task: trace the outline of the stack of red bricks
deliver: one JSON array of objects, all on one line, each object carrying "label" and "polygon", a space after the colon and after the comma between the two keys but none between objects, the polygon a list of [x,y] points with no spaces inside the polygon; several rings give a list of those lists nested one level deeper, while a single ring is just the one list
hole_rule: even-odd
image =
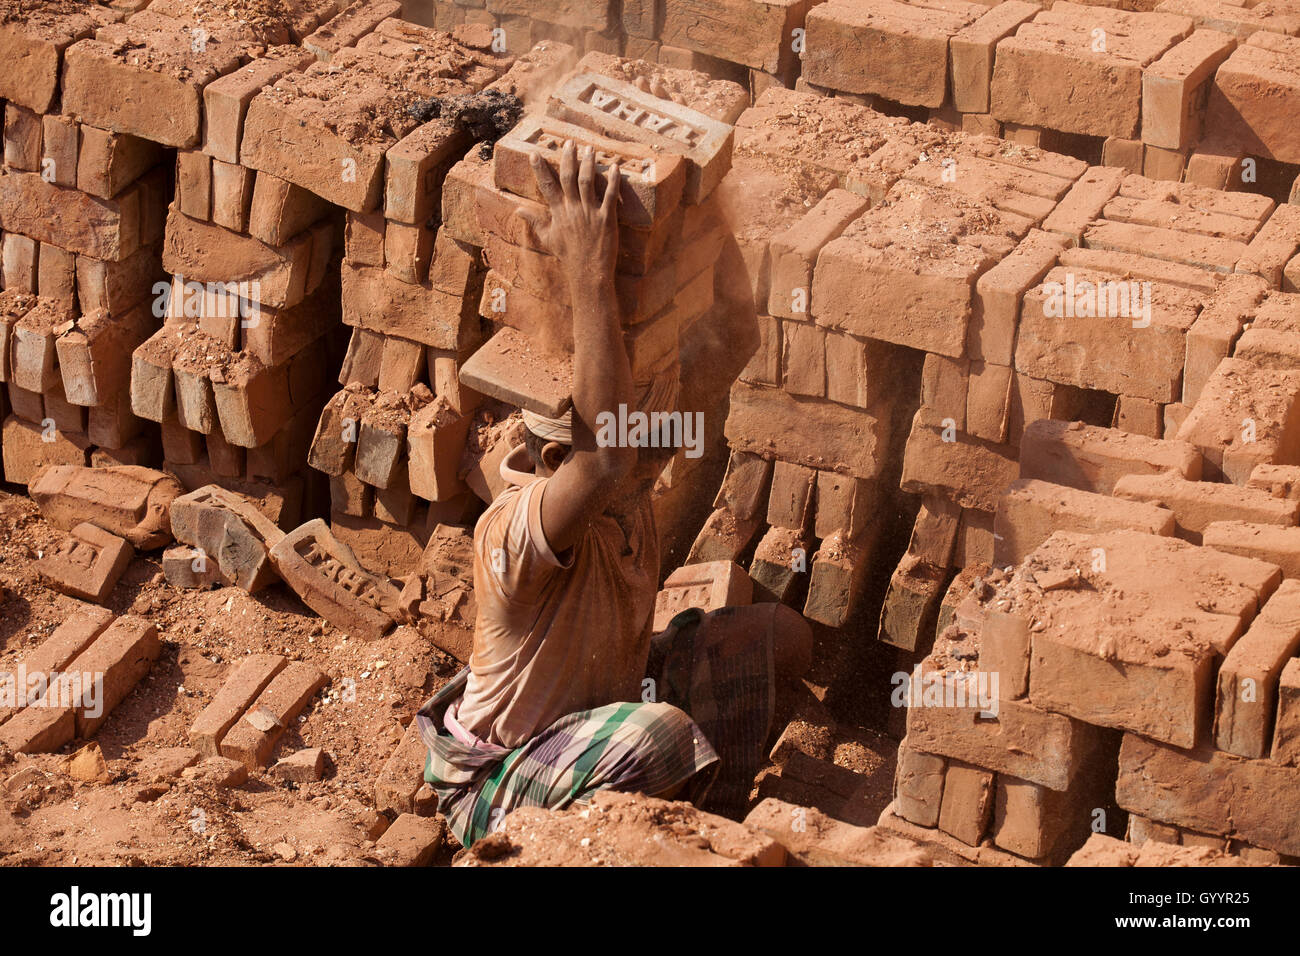
[{"label": "stack of red bricks", "polygon": [[[365,287],[358,291],[346,266],[341,292],[334,258],[344,207],[348,215],[371,213],[381,202],[386,152],[422,125],[412,109],[419,100],[473,91],[497,74],[489,59],[445,37],[430,38],[392,18],[397,4],[374,3],[352,7],[306,39],[291,62],[259,61],[205,89],[206,130],[203,148],[180,154],[177,199],[169,224],[165,264],[176,277],[167,327],[136,354],[135,399],[149,404],[150,416],[163,421],[165,459],[191,489],[212,483],[249,491],[251,483],[270,484],[282,527],[297,524],[299,514],[318,511],[307,455],[347,340],[343,324],[397,319]],[[392,229],[394,273],[405,251],[407,279],[413,279],[427,230],[410,215],[404,236]],[[401,182],[415,202],[433,174],[413,149]],[[200,283],[200,301],[195,309],[180,282],[192,276]],[[238,299],[212,293],[239,283]]]},{"label": "stack of red bricks", "polygon": [[[291,352],[309,344],[328,323],[287,319],[284,312],[324,278],[330,250],[329,230],[293,236],[320,216],[271,177],[259,182],[237,160],[243,105],[262,83],[312,59],[295,46],[338,12],[334,0],[296,0],[274,16],[251,10],[239,20],[227,4],[182,4],[161,0],[153,4],[47,5],[34,17],[16,13],[0,29],[6,60],[22,67],[5,75],[7,174],[2,180],[8,295],[34,290],[40,298],[29,308],[12,301],[6,305],[6,372],[16,417],[6,426],[7,477],[25,483],[39,463],[166,464],[194,486],[215,472],[234,481],[249,475],[284,482],[296,456],[274,406],[255,414],[253,406],[278,399],[263,383],[263,363],[285,364]],[[161,442],[149,419],[163,424]],[[313,391],[301,374],[298,391]]]},{"label": "stack of red bricks", "polygon": [[[1079,160],[893,119],[843,100],[771,89],[742,118],[735,183],[739,211],[731,220],[744,250],[763,332],[763,345],[733,391],[727,434],[733,451],[730,471],[690,560],[738,560],[765,527],[748,566],[763,598],[801,601],[806,616],[832,626],[843,625],[852,611],[900,480],[897,462],[928,438],[940,443],[949,413],[933,415],[947,365],[959,368],[960,406],[949,431],[966,432],[968,337],[974,280],[1016,249],[1055,207],[1087,169]],[[987,353],[976,351],[975,402],[994,406],[976,413],[976,430],[996,445],[1009,442],[1007,398],[1015,315],[1008,329],[991,329]],[[948,495],[938,491],[954,532],[963,509],[991,514],[995,493],[983,486],[989,476],[969,470]],[[927,412],[903,443],[918,387]],[[940,535],[921,533],[918,547],[943,549]],[[931,455],[936,474],[922,478],[940,489],[944,464]],[[913,475],[904,477],[904,490],[925,492]]]},{"label": "stack of red bricks", "polygon": [[131,129],[120,128],[101,106],[105,79],[91,52],[106,45],[92,38],[98,33],[108,38],[120,36],[133,5],[49,4],[34,12],[0,9],[0,98],[4,111],[4,167],[0,177],[0,223],[3,266],[0,277],[0,382],[4,382],[3,413],[4,472],[7,481],[26,484],[39,469],[48,464],[148,463],[153,449],[127,399],[130,351],[157,326],[147,297],[160,272],[159,248],[169,196],[163,149]]},{"label": "stack of red bricks", "polygon": [[849,182],[855,162],[905,133],[908,123],[839,101],[773,88],[739,119],[733,172],[724,183],[729,222],[746,265],[761,335],[761,346],[733,388],[726,433],[732,456],[713,512],[694,543],[688,562],[741,561],[754,579],[754,600],[796,602],[808,617],[836,627],[847,620],[881,524],[874,519],[898,478],[888,476],[889,462],[898,458],[894,387],[907,360],[886,342],[869,340],[850,330],[829,330],[814,321],[809,306],[818,251],[870,207],[871,200]]},{"label": "stack of red bricks", "polygon": [[[1020,857],[1053,862],[1080,845],[1115,806],[1129,813],[1129,837],[1210,846],[1266,861],[1297,855],[1285,802],[1297,783],[1291,770],[1289,662],[1300,649],[1291,579],[1297,567],[1300,363],[1291,342],[1299,302],[1288,275],[1300,246],[1296,209],[1259,197],[1156,182],[1096,168],[1084,173],[1015,251],[975,278],[965,353],[956,359],[928,355],[922,400],[907,447],[902,487],[924,495],[908,554],[896,572],[882,612],[881,639],[919,651],[938,641],[915,675],[890,825],[915,836],[906,821],[977,847],[985,840]],[[1001,334],[1012,362],[998,387],[975,403],[991,346]],[[976,689],[996,697],[997,706],[953,704],[953,692],[974,698]],[[1141,308],[1117,308],[1113,295],[1123,283]],[[980,433],[978,423],[1001,420],[1005,438]],[[1120,776],[1098,791],[1112,770],[1118,745]],[[1123,741],[1108,740],[1096,728],[1124,731]],[[944,594],[953,568],[964,568]]]},{"label": "stack of red bricks", "polygon": [[[356,24],[328,50],[315,49],[323,61],[264,90],[249,104],[240,156],[245,164],[315,198],[343,208],[345,243],[340,286],[330,288],[331,302],[341,302],[341,321],[350,331],[337,380],[345,389],[303,413],[303,440],[297,458],[330,477],[331,527],[372,571],[409,571],[435,523],[462,518],[468,496],[455,489],[455,469],[440,472],[441,486],[421,484],[425,472],[408,466],[408,439],[440,427],[439,443],[454,446],[457,464],[476,397],[458,386],[459,362],[478,345],[477,318],[463,300],[477,280],[476,258],[436,229],[442,181],[448,167],[471,145],[470,136],[449,117],[432,118],[431,105],[476,93],[500,75],[510,61],[486,51],[486,41],[465,30],[460,40],[394,18],[398,4],[373,4],[365,33]],[[443,503],[431,516],[422,498]],[[338,364],[316,362],[323,376]]]},{"label": "stack of red bricks", "polygon": [[582,53],[601,52],[656,63],[668,68],[697,71],[735,82],[756,96],[771,85],[792,86],[798,74],[802,32],[808,12],[819,0],[625,0],[621,4],[603,0],[408,0],[403,5],[406,18],[448,30],[463,24],[478,24],[492,29],[500,50],[518,54],[543,40],[563,43]]},{"label": "stack of red bricks", "polygon": [[[1295,834],[1300,674],[1300,585],[1267,560],[1190,543],[1172,535],[1127,530],[1054,532],[1010,574],[995,572],[962,597],[934,650],[914,672],[893,804],[881,823],[912,836],[1008,853],[1040,862],[1059,862],[1095,832],[1122,832],[1114,814],[1126,811],[1128,839],[1210,847],[1255,862],[1293,862],[1300,850]],[[1298,502],[1260,488],[1258,494],[1295,518]],[[1275,468],[1266,478],[1290,484],[1300,470]]]},{"label": "stack of red bricks", "polygon": [[1241,160],[1248,157],[1286,164],[1282,174],[1296,179],[1297,141],[1292,118],[1300,95],[1300,8],[1285,4],[1236,5],[1216,0],[1172,0],[1137,11],[1067,2],[1040,3],[1028,0],[988,4],[958,0],[829,0],[808,11],[799,88],[840,96],[956,129],[985,133],[1125,168],[1155,179],[1252,189],[1256,171],[1242,176]]},{"label": "stack of red bricks", "polygon": [[[836,626],[848,620],[886,512],[899,503],[896,487],[921,498],[910,545],[893,576],[881,615],[880,639],[909,651],[927,652],[956,572],[958,591],[991,566],[1017,563],[1054,530],[1127,527],[1155,534],[1173,534],[1176,495],[1204,515],[1248,523],[1239,531],[1280,563],[1287,544],[1272,527],[1296,523],[1285,508],[1257,505],[1258,492],[1241,487],[1257,464],[1292,464],[1296,365],[1287,338],[1300,253],[1300,216],[1264,197],[1158,182],[1030,147],[911,124],[838,99],[771,89],[741,118],[733,171],[722,187],[737,194],[729,220],[748,266],[765,342],[733,390],[727,436],[733,452],[727,477],[689,560],[746,562],[758,597],[801,602],[806,616]],[[1074,468],[1052,478],[1051,463],[1065,457]],[[1028,520],[1031,534],[1010,526]]]},{"label": "stack of red bricks", "polygon": [[[907,649],[922,649],[952,569],[1017,562],[1044,538],[1020,540],[999,524],[1003,494],[1015,479],[1043,479],[1055,461],[1083,459],[1069,480],[1048,479],[1094,495],[1110,495],[1136,465],[1112,466],[1111,461],[1140,462],[1142,474],[1172,471],[1192,485],[1203,475],[1207,481],[1244,483],[1255,463],[1294,463],[1296,451],[1291,445],[1295,366],[1279,355],[1277,327],[1291,297],[1280,290],[1300,250],[1300,216],[1295,208],[1256,196],[1157,183],[1107,168],[1089,170],[1009,256],[978,275],[970,275],[964,346],[953,356],[931,353],[926,359],[921,405],[908,440],[902,488],[924,495],[911,546],[897,570],[881,618],[881,639]],[[1156,532],[1157,525],[1124,513],[1105,526],[1108,510],[1093,512],[1087,499],[1053,504],[1054,488],[1023,493],[1054,515],[1047,527],[1060,527],[1064,512],[1097,522],[1088,527],[1137,527]],[[1188,493],[1230,500],[1239,493],[1231,485],[1199,486]],[[1271,326],[1243,337],[1261,302]],[[1147,497],[1168,501],[1171,488]]]}]

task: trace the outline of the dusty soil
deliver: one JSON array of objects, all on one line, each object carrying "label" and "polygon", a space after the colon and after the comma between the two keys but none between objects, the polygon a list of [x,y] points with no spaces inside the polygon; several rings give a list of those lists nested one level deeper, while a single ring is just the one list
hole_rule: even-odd
[{"label": "dusty soil", "polygon": [[[372,806],[375,780],[418,706],[460,667],[410,627],[371,643],[349,638],[316,615],[282,584],[253,596],[235,587],[196,591],[173,588],[162,576],[159,551],[136,557],[106,603],[114,612],[139,614],[157,625],[164,650],[149,674],[116,709],[96,736],[112,779],[105,783],[82,782],[69,773],[68,758],[87,744],[77,739],[57,754],[0,755],[0,865],[368,865],[380,863],[373,843],[384,827]],[[230,790],[183,777],[156,784],[140,773],[142,762],[163,748],[187,747],[189,726],[220,689],[234,662],[252,653],[273,653],[317,664],[332,680],[278,744],[271,762],[305,747],[322,747],[329,756],[329,769],[321,782],[299,785],[282,782],[267,771],[252,774],[246,784]],[[0,485],[0,671],[10,671],[82,603],[42,585],[32,564],[61,539],[21,488]],[[876,814],[888,802],[895,741],[861,728],[840,728],[819,747],[806,740],[802,749],[864,776]],[[825,689],[802,683],[780,690],[773,739],[797,713],[824,725],[834,722],[815,700]],[[460,847],[448,838],[435,863],[448,865]],[[757,780],[780,771],[769,766]]]},{"label": "dusty soil", "polygon": [[[61,754],[0,756],[0,864],[22,864],[365,864],[376,860],[365,830],[376,821],[372,809],[374,778],[398,742],[406,722],[428,694],[456,671],[456,664],[407,628],[371,643],[349,639],[312,612],[280,584],[254,597],[234,587],[202,592],[177,590],[163,581],[158,553],[136,558],[108,600],[112,611],[138,613],[157,624],[164,651],[146,679],[116,708],[97,737],[114,779],[106,784],[82,783],[66,773],[67,756],[83,744],[75,741]],[[310,661],[325,670],[333,682],[278,744],[275,760],[302,747],[324,747],[333,762],[323,781],[298,787],[258,773],[239,789],[225,790],[186,780],[150,786],[136,776],[140,761],[160,748],[188,746],[188,727],[219,689],[233,661],[259,651]],[[31,564],[59,538],[31,501],[6,485],[0,491],[0,670],[10,670],[80,603],[39,584]]]}]

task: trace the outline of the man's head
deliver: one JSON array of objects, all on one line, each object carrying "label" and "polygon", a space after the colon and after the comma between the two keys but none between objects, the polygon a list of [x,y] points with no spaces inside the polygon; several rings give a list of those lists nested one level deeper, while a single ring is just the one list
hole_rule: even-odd
[{"label": "man's head", "polygon": [[539,436],[530,429],[526,429],[524,442],[537,475],[541,477],[551,477],[571,451],[571,446]]},{"label": "man's head", "polygon": [[572,410],[555,419],[525,410],[524,414],[525,434],[525,444],[537,475],[548,478],[554,474],[572,449]]}]

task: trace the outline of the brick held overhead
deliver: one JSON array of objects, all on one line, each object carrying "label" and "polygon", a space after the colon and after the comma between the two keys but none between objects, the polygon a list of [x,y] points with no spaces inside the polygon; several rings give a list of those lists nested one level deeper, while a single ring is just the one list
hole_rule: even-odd
[{"label": "brick held overhead", "polygon": [[572,400],[571,360],[541,348],[521,332],[506,326],[501,329],[465,362],[459,375],[463,383],[484,394],[550,417],[561,415],[570,407]]},{"label": "brick held overhead", "polygon": [[[734,126],[739,118],[751,105],[751,96],[747,87],[731,80],[713,78],[707,73],[639,59],[630,54],[624,57],[590,49],[567,74],[593,73],[619,80],[631,82],[641,89],[643,81],[657,97],[686,105],[722,123]],[[558,60],[565,51],[563,45],[552,41],[515,61],[516,65],[528,58],[545,59],[548,54]],[[657,0],[649,0],[646,6],[653,7]],[[625,9],[636,0],[630,0],[624,5]]]},{"label": "brick held overhead", "polygon": [[687,164],[680,156],[665,155],[638,142],[601,135],[573,123],[544,116],[525,118],[495,145],[493,163],[494,181],[497,188],[539,202],[543,199],[530,163],[532,155],[539,156],[558,173],[560,151],[564,142],[571,141],[580,148],[590,145],[600,157],[597,164],[602,169],[616,158],[621,164],[622,176],[618,207],[619,221],[627,226],[650,229],[660,225],[678,206],[686,182]]},{"label": "brick held overhead", "polygon": [[729,170],[734,132],[731,124],[718,121],[694,109],[643,91],[631,83],[588,73],[572,77],[550,96],[547,109],[550,115],[624,142],[643,144],[655,150],[684,156],[687,162],[684,202],[697,205],[708,197]]}]

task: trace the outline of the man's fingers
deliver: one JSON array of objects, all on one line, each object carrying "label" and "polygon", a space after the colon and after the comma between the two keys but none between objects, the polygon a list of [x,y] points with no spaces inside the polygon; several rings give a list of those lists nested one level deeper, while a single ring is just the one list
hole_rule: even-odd
[{"label": "man's fingers", "polygon": [[572,140],[566,140],[561,152],[560,169],[560,184],[564,197],[568,200],[577,201],[579,197],[577,183],[577,165],[576,148]]},{"label": "man's fingers", "polygon": [[531,158],[531,164],[539,191],[548,205],[553,206],[562,201],[563,193],[554,172],[546,162],[536,153]]},{"label": "man's fingers", "polygon": [[550,220],[548,215],[528,209],[524,207],[520,207],[515,210],[515,215],[521,219],[527,229],[531,231],[533,236],[540,239]]},{"label": "man's fingers", "polygon": [[607,219],[614,216],[616,212],[621,179],[621,172],[620,165],[616,162],[610,166],[606,177],[605,190],[601,208],[602,215]]},{"label": "man's fingers", "polygon": [[594,193],[595,165],[594,150],[589,146],[584,148],[578,175],[578,183],[579,195],[584,207],[590,209],[596,205]]}]

